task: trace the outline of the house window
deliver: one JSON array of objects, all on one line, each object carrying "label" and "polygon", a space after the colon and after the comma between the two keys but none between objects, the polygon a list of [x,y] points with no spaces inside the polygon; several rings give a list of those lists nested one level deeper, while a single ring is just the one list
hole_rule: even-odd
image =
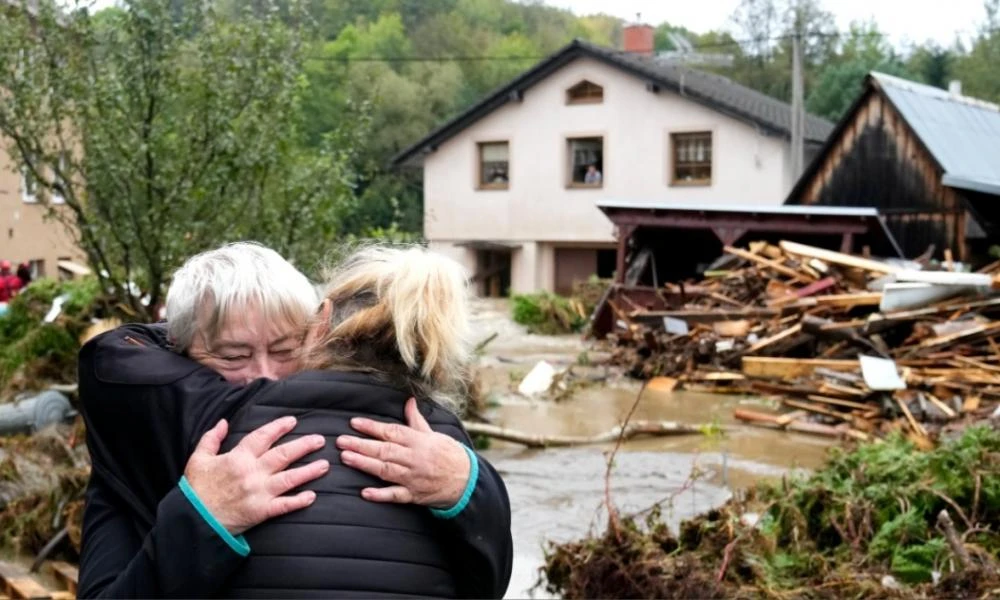
[{"label": "house window", "polygon": [[67,152],[61,152],[59,156],[58,167],[58,173],[53,173],[54,190],[52,192],[51,198],[53,204],[65,204],[65,198],[63,189],[67,184],[65,176],[69,167],[69,162]]},{"label": "house window", "polygon": [[567,104],[576,104],[599,103],[603,102],[603,87],[587,80],[583,80],[567,90]]},{"label": "house window", "polygon": [[34,176],[26,166],[21,172],[21,182],[22,198],[24,203],[38,203],[38,183]]},{"label": "house window", "polygon": [[696,133],[677,133],[671,134],[673,162],[671,180],[672,184],[691,185],[710,185],[712,177],[712,132],[698,132]]},{"label": "house window", "polygon": [[509,184],[509,142],[486,142],[478,144],[479,164],[478,187],[482,189],[507,189]]},{"label": "house window", "polygon": [[588,137],[586,138],[573,138],[568,140],[568,145],[570,172],[570,187],[602,187],[604,174],[603,155],[603,137]]}]

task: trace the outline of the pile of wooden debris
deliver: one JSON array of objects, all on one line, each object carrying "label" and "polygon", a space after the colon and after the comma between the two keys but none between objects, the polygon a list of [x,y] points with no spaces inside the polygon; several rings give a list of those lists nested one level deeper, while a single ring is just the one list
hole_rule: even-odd
[{"label": "pile of wooden debris", "polygon": [[948,259],[936,271],[919,262],[885,262],[788,242],[776,246],[761,242],[746,249],[730,248],[700,283],[659,288],[611,288],[593,315],[593,332],[614,344],[613,360],[638,378],[656,379],[656,385],[702,391],[775,396],[789,412],[778,415],[745,410],[736,411],[737,418],[750,423],[833,436],[865,439],[903,428],[923,444],[943,425],[965,414],[983,416],[1000,397],[1000,322],[993,319],[1000,311],[1000,261],[973,273],[962,272]]}]

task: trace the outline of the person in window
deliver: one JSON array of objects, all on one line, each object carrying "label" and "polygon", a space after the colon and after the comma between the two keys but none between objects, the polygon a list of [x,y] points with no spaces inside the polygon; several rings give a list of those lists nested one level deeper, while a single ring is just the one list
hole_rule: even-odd
[{"label": "person in window", "polygon": [[[84,522],[80,597],[105,597],[502,597],[511,576],[510,502],[498,473],[475,452],[457,417],[450,411],[467,383],[465,280],[457,263],[420,249],[371,249],[354,254],[331,278],[330,289],[315,318],[303,318],[293,297],[283,304],[272,298],[295,286],[281,274],[295,269],[282,260],[260,260],[276,253],[251,244],[205,253],[221,260],[191,259],[175,276],[167,300],[168,326],[129,325],[89,341],[80,354],[80,390],[94,467]],[[250,490],[219,465],[242,455],[251,467],[258,461],[278,460],[254,481],[265,482],[267,491]],[[269,360],[274,379],[307,368],[280,381],[254,379]],[[285,328],[271,345],[271,328],[296,319],[299,327]],[[312,286],[297,294],[314,311]],[[256,498],[266,501],[248,514],[239,512]],[[286,433],[292,441],[267,449]],[[92,485],[97,475],[106,481],[103,489]]]},{"label": "person in window", "polygon": [[591,163],[587,166],[587,170],[585,174],[584,180],[584,184],[597,185],[602,183],[602,174],[597,168],[596,164]]},{"label": "person in window", "polygon": [[23,262],[17,267],[16,275],[21,283],[21,288],[27,287],[30,283],[32,279],[30,264],[27,262]]},{"label": "person in window", "polygon": [[495,183],[502,184],[508,183],[508,179],[507,175],[505,171],[500,169],[495,169],[492,174],[490,181],[491,183]]}]

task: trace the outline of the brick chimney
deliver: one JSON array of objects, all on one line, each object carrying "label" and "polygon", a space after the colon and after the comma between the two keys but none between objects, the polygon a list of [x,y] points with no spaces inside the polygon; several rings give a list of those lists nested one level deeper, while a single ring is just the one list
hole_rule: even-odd
[{"label": "brick chimney", "polygon": [[634,24],[626,25],[623,30],[623,50],[626,52],[646,56],[652,56],[654,52],[654,27],[638,22]]}]

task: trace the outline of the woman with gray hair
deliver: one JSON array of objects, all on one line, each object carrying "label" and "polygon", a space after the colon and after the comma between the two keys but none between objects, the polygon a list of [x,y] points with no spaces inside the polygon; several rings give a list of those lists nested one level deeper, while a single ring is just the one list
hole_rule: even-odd
[{"label": "woman with gray hair", "polygon": [[[304,371],[281,381],[257,382],[234,395],[220,392],[221,381],[204,387],[204,401],[185,402],[185,410],[219,415],[218,403],[226,404],[230,425],[223,449],[236,448],[247,434],[278,417],[292,415],[298,419],[290,443],[319,435],[337,442],[320,447],[308,460],[329,462],[329,471],[309,485],[316,495],[308,507],[249,529],[237,542],[247,547],[247,560],[213,594],[246,597],[502,597],[509,580],[511,559],[509,498],[498,473],[476,453],[454,410],[463,402],[469,381],[468,292],[465,274],[457,263],[417,247],[401,248],[369,247],[352,254],[332,275],[319,311],[302,329],[302,353],[295,357]],[[432,459],[447,476],[427,485],[406,476],[420,467],[408,439],[414,430],[437,445]],[[244,318],[253,329],[267,331],[269,319],[247,313]],[[182,479],[199,477],[200,463],[192,458]],[[217,354],[218,361],[249,357],[244,355]],[[188,432],[193,445],[205,429]],[[143,436],[141,427],[128,431],[128,436]],[[229,490],[235,500],[243,491]],[[499,546],[506,550],[499,554],[490,549]]]}]

